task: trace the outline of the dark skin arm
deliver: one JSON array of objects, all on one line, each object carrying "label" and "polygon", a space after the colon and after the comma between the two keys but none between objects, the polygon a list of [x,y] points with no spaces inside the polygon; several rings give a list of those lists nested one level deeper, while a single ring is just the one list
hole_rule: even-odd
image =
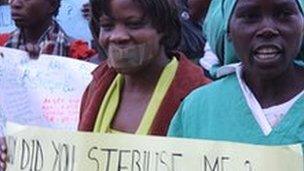
[{"label": "dark skin arm", "polygon": [[191,17],[193,21],[198,21],[196,22],[200,21],[203,16],[205,10],[206,12],[208,8],[211,1],[212,0],[188,0],[188,4],[190,17]]},{"label": "dark skin arm", "polygon": [[[55,41],[49,41],[43,48],[42,46],[42,50],[38,45],[31,43],[27,43],[20,49],[26,51],[29,53],[29,57],[33,59],[37,59],[39,56],[40,51],[43,54],[51,54],[53,49],[55,45],[54,43]],[[51,35],[50,39],[53,40],[57,39],[55,35]]]}]

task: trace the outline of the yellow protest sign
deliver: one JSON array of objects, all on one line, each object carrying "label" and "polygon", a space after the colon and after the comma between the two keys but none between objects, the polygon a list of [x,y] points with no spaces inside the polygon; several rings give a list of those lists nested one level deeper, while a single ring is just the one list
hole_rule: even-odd
[{"label": "yellow protest sign", "polygon": [[303,163],[302,150],[300,145],[286,146],[266,146],[250,145],[235,143],[181,139],[145,136],[123,135],[98,134],[88,133],[59,131],[34,127],[29,127],[12,124],[8,124],[8,131],[7,141],[8,149],[8,171],[115,171],[200,171],[303,171]]}]

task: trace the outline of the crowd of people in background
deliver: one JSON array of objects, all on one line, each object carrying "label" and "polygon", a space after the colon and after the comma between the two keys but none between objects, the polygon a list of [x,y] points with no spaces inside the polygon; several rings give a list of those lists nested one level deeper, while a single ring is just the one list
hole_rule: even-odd
[{"label": "crowd of people in background", "polygon": [[[60,6],[60,0],[10,0],[11,13],[17,29],[10,33],[0,33],[0,46],[24,50],[28,52],[32,58],[36,58],[41,54],[50,54],[69,57],[99,64],[92,74],[93,79],[83,95],[80,112],[79,131],[100,133],[153,135],[228,141],[267,145],[281,145],[297,143],[304,144],[304,116],[302,112],[304,105],[304,70],[303,66],[304,0],[134,0],[93,0],[83,5],[82,14],[88,20],[93,39],[91,44],[67,34],[55,20]],[[6,152],[5,144],[1,144],[1,169],[5,168]],[[8,2],[0,1],[0,5]]]}]

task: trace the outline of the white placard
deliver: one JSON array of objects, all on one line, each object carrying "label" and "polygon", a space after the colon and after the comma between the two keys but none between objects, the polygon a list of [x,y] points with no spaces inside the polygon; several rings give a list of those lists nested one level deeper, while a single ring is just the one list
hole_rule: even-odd
[{"label": "white placard", "polygon": [[0,47],[0,103],[4,113],[8,121],[12,121],[23,124],[32,125],[71,130],[76,130],[78,122],[81,97],[86,87],[91,80],[91,72],[97,65],[69,58],[47,55],[41,55],[38,60],[30,59],[27,53],[23,51]]}]

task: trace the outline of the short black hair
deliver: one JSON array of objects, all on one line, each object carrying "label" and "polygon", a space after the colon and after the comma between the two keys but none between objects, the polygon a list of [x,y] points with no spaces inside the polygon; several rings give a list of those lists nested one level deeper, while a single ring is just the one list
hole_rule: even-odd
[{"label": "short black hair", "polygon": [[[164,36],[161,42],[164,45],[167,55],[171,55],[171,51],[177,50],[181,40],[181,25],[180,21],[178,17],[178,12],[176,7],[171,3],[167,0],[132,0],[136,3],[138,3],[152,23],[152,25],[159,33],[163,33]],[[110,15],[109,2],[111,0],[90,0],[92,11],[91,27],[94,35],[98,37],[100,28],[99,23],[99,18],[103,15]]]}]

